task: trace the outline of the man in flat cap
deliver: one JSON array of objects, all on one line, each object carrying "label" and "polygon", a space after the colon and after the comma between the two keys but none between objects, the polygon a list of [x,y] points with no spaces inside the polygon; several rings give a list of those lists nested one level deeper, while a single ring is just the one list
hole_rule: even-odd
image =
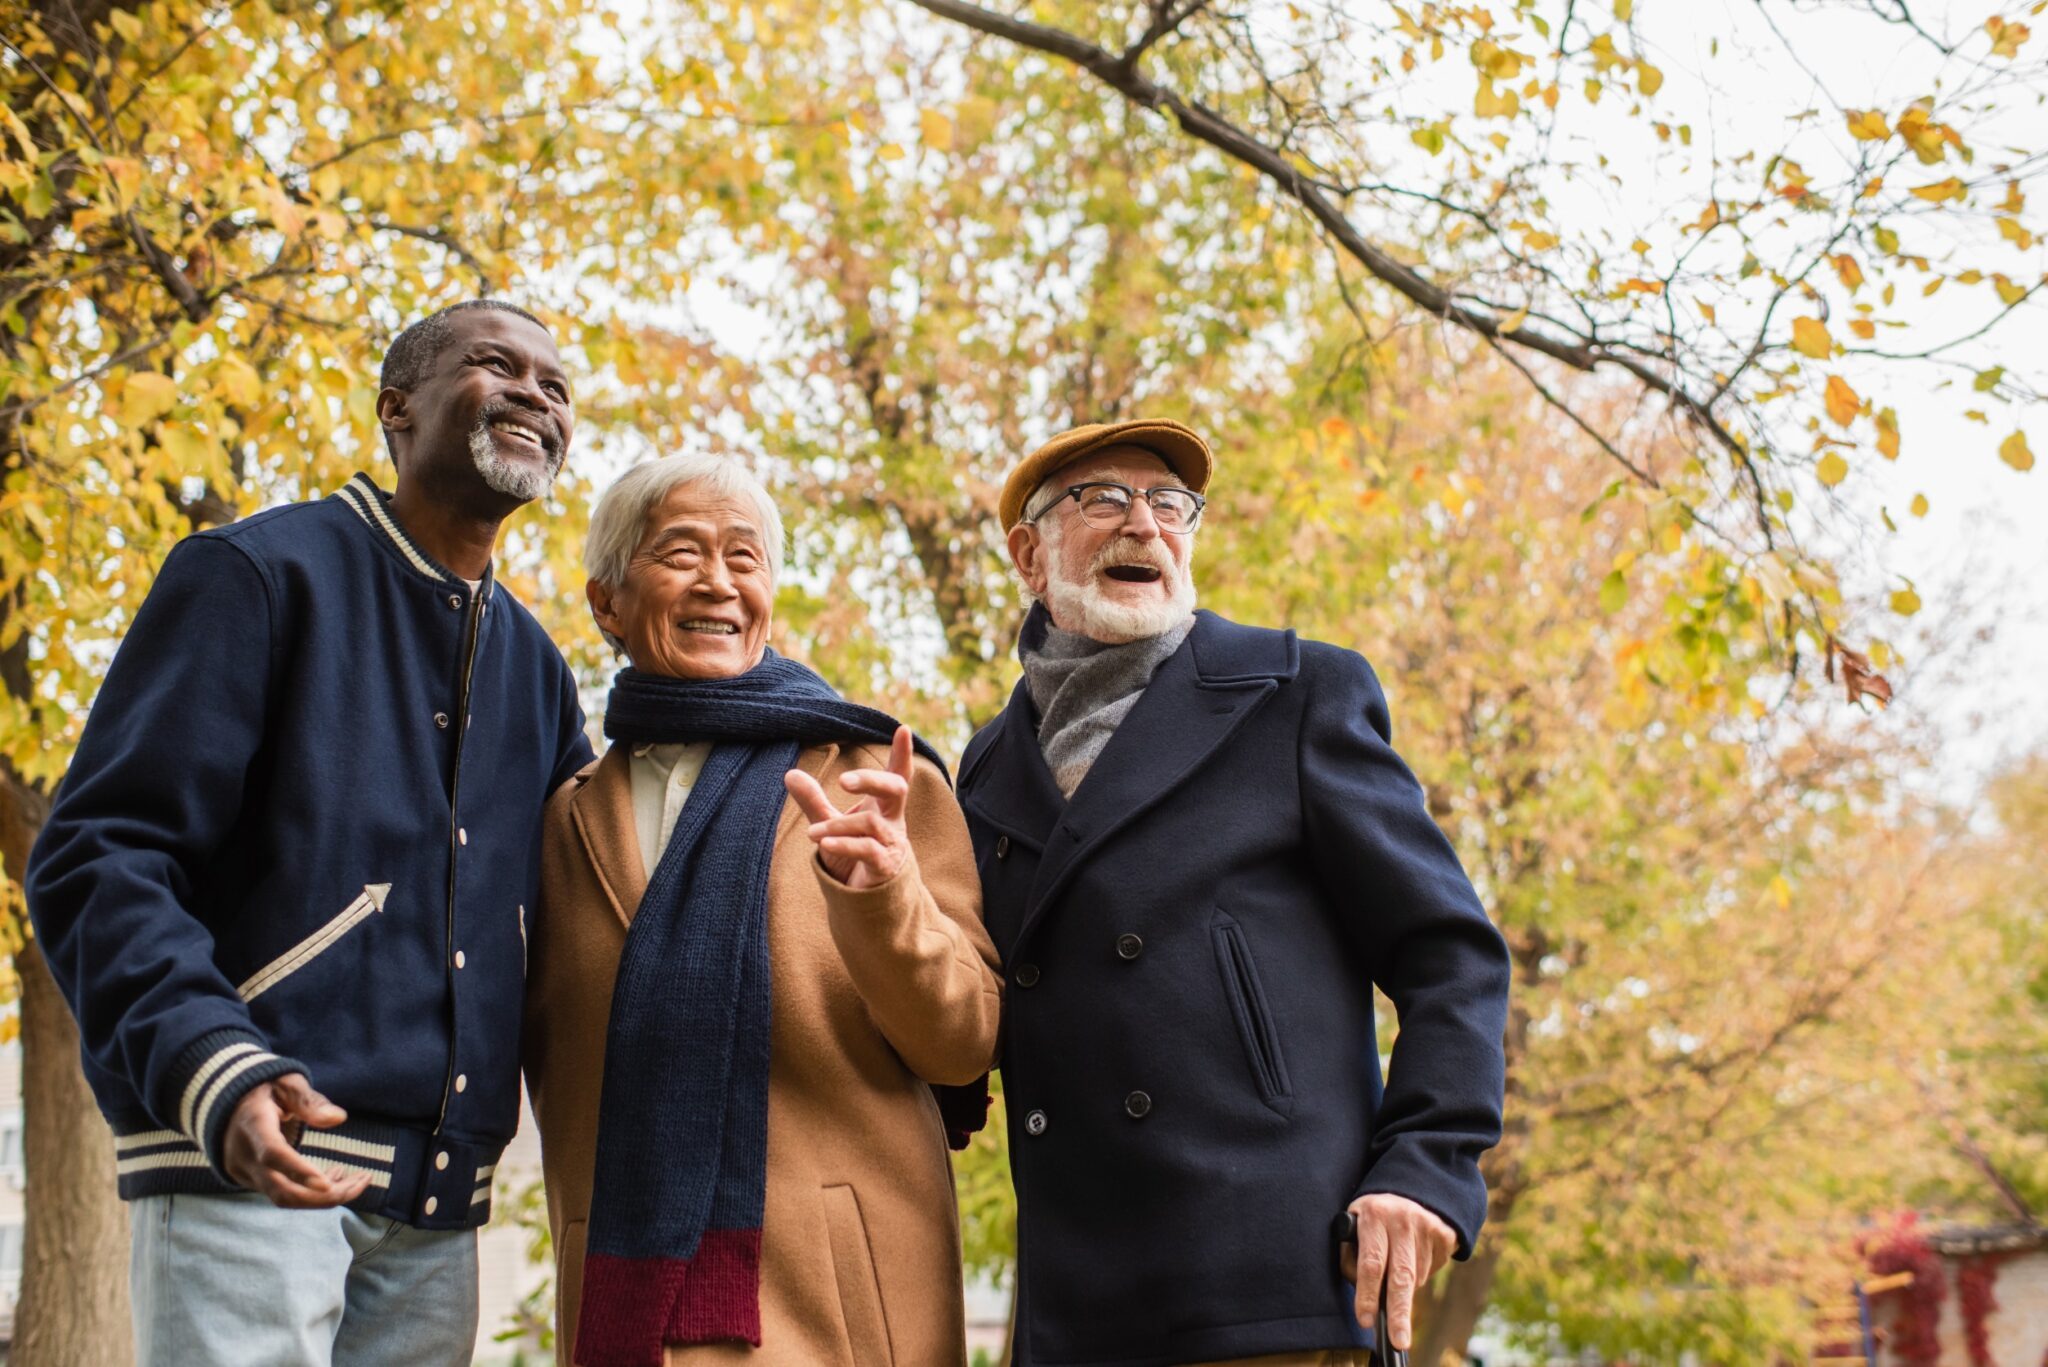
[{"label": "man in flat cap", "polygon": [[[1487,1205],[1478,1159],[1500,1136],[1509,965],[1504,945],[1389,738],[1388,710],[1372,670],[1356,652],[1196,611],[1191,561],[1213,463],[1205,442],[1174,421],[1143,420],[1075,428],[1031,455],[1009,476],[999,504],[1013,564],[1035,601],[1020,633],[1024,675],[1004,711],[969,744],[958,781],[984,881],[986,921],[1009,973],[1002,1069],[1019,1210],[1016,1362],[1140,1367],[1250,1360],[1287,1367],[1363,1363],[1375,1328],[1406,1349],[1415,1291],[1449,1258],[1469,1256]],[[1384,1088],[1374,1026],[1373,985],[1394,1000],[1401,1027]],[[1387,1324],[1375,1324],[1384,1280]]]}]

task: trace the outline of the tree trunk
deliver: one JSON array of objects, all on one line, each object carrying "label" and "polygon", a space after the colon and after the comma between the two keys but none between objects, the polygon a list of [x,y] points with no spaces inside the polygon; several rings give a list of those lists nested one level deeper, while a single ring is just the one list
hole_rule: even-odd
[{"label": "tree trunk", "polygon": [[[83,1080],[75,1025],[32,938],[13,957],[20,999],[26,1191],[22,1278],[10,1362],[13,1367],[123,1367],[134,1360],[127,1280],[128,1222],[116,1193],[113,1137]],[[19,881],[33,839],[47,814],[49,799],[0,760],[0,863],[9,878]],[[25,638],[0,656],[0,681],[12,690],[23,684]]]},{"label": "tree trunk", "polygon": [[1497,1238],[1483,1239],[1470,1261],[1453,1265],[1443,1276],[1420,1321],[1412,1361],[1418,1367],[1460,1367],[1467,1361],[1466,1349],[1490,1297],[1501,1247]]},{"label": "tree trunk", "polygon": [[116,1194],[113,1136],[90,1096],[80,1067],[78,1037],[70,1014],[33,940],[14,957],[21,995],[26,1220],[21,1294],[10,1367],[121,1367],[134,1361],[127,1274],[129,1231],[126,1210]]}]

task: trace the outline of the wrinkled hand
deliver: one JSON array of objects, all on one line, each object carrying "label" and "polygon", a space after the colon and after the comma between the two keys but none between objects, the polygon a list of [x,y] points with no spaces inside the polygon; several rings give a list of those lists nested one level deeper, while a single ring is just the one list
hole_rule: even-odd
[{"label": "wrinkled hand", "polygon": [[347,1119],[343,1110],[312,1089],[304,1074],[292,1073],[250,1091],[238,1105],[225,1130],[222,1161],[226,1172],[237,1184],[266,1196],[275,1206],[290,1209],[320,1209],[342,1206],[366,1191],[370,1178],[365,1174],[350,1175],[337,1168],[324,1170],[299,1153],[292,1141],[305,1127],[332,1128]]},{"label": "wrinkled hand", "polygon": [[1357,1198],[1348,1209],[1357,1218],[1358,1242],[1344,1244],[1341,1257],[1345,1277],[1355,1283],[1357,1319],[1366,1328],[1374,1328],[1382,1279],[1386,1279],[1388,1323],[1384,1330],[1392,1346],[1405,1352],[1412,1347],[1413,1304],[1416,1293],[1439,1270],[1451,1261],[1456,1248],[1456,1234],[1447,1223],[1427,1208],[1398,1195],[1376,1193]]},{"label": "wrinkled hand", "polygon": [[807,832],[818,848],[819,861],[834,878],[857,890],[880,885],[895,877],[910,860],[911,850],[905,817],[912,770],[912,740],[909,728],[900,726],[893,736],[887,770],[862,769],[841,775],[840,786],[861,799],[845,812],[836,807],[811,775],[795,768],[785,775],[785,786],[811,824]]}]

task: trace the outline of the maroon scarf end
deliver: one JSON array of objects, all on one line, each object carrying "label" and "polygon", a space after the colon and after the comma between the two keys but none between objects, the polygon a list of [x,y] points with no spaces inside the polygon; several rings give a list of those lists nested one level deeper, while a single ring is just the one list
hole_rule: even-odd
[{"label": "maroon scarf end", "polygon": [[574,1343],[574,1361],[582,1367],[663,1367],[665,1345],[737,1340],[758,1347],[761,1343],[759,1280],[761,1230],[706,1230],[693,1258],[630,1258],[594,1253],[585,1255],[583,1286]]}]

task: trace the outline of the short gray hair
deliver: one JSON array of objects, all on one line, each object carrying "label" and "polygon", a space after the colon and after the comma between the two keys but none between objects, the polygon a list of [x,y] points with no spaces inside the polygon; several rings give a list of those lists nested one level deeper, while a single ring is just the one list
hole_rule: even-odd
[{"label": "short gray hair", "polygon": [[[746,468],[732,459],[711,455],[681,455],[650,460],[632,467],[604,492],[593,511],[584,551],[584,567],[589,578],[615,589],[623,582],[633,554],[643,537],[649,512],[675,490],[687,485],[700,486],[710,494],[750,499],[757,510],[771,583],[777,576],[784,548],[784,530],[779,511],[767,488]],[[606,633],[606,640],[616,650],[623,650],[623,643]]]}]

